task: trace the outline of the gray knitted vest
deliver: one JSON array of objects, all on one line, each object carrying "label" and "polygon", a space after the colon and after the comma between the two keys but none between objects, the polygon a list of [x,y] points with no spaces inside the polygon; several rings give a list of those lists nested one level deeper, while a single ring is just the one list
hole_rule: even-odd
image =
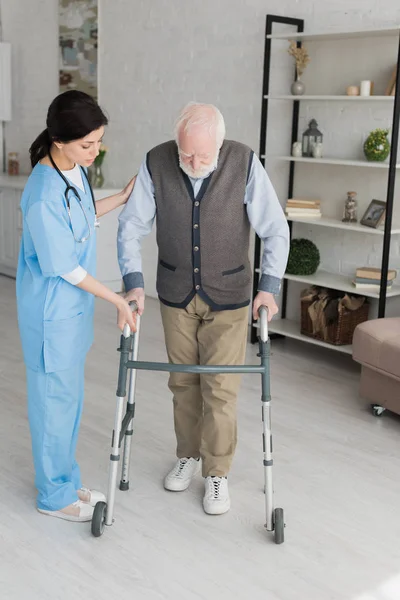
[{"label": "gray knitted vest", "polygon": [[204,182],[195,200],[190,179],[180,170],[177,146],[173,140],[153,148],[147,155],[147,164],[155,189],[157,236],[159,255],[157,278],[157,291],[160,299],[165,305],[185,308],[197,292],[213,310],[234,309],[248,305],[250,300],[251,270],[249,259],[249,240],[250,226],[244,201],[245,191],[253,154],[250,148],[238,142],[225,140],[221,149],[217,168]]}]

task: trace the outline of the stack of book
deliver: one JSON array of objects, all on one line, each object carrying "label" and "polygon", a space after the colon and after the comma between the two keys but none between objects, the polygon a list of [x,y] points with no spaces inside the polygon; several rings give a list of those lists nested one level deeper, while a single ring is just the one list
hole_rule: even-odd
[{"label": "stack of book", "polygon": [[295,198],[287,200],[285,214],[290,219],[302,217],[307,218],[317,218],[321,217],[320,200],[314,199],[300,199]]},{"label": "stack of book", "polygon": [[[353,285],[357,288],[367,290],[375,290],[379,292],[381,280],[381,271],[379,268],[367,267],[356,268],[356,275],[353,281]],[[397,275],[397,272],[392,269],[388,270],[387,283],[387,289],[391,289],[393,282]]]}]

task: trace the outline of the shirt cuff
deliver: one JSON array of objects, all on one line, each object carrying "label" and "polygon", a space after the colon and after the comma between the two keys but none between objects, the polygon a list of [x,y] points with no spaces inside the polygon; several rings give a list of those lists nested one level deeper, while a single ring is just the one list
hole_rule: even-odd
[{"label": "shirt cuff", "polygon": [[262,274],[258,284],[258,291],[262,291],[271,293],[277,296],[280,292],[281,286],[281,279],[267,274]]},{"label": "shirt cuff", "polygon": [[61,277],[69,283],[73,285],[77,285],[83,281],[87,274],[87,271],[80,266],[79,266],[72,271],[66,274],[61,275]]},{"label": "shirt cuff", "polygon": [[133,289],[140,288],[144,288],[144,281],[143,274],[140,272],[134,272],[130,273],[127,273],[129,274],[123,276],[123,279],[125,288],[125,292],[128,292]]}]

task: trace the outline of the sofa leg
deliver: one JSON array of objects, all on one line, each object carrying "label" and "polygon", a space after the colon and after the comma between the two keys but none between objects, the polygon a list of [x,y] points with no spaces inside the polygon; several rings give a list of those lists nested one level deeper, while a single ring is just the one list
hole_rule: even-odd
[{"label": "sofa leg", "polygon": [[371,406],[372,414],[376,417],[380,417],[386,410],[386,408],[380,405],[376,404],[371,404]]}]

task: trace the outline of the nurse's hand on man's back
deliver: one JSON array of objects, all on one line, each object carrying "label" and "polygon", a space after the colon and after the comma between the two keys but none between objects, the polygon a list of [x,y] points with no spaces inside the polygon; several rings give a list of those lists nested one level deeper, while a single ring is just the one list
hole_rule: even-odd
[{"label": "nurse's hand on man's back", "polygon": [[121,192],[122,200],[123,198],[123,203],[127,202],[133,190],[136,179],[137,176],[135,175]]},{"label": "nurse's hand on man's back", "polygon": [[126,293],[125,295],[125,299],[128,303],[131,302],[135,301],[137,303],[138,309],[138,315],[142,315],[144,308],[145,295],[144,290],[143,288],[135,288]]}]

